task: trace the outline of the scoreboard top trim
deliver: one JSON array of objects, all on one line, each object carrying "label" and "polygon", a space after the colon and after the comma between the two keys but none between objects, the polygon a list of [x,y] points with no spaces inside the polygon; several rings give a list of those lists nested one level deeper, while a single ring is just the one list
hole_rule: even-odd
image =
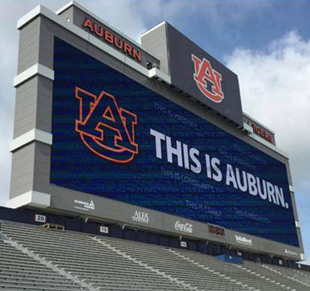
[{"label": "scoreboard top trim", "polygon": [[45,17],[71,32],[100,49],[132,68],[145,76],[149,78],[158,78],[168,84],[171,84],[171,78],[159,69],[157,68],[153,68],[149,70],[140,65],[128,57],[127,57],[96,38],[75,25],[65,20],[61,17],[42,5],[39,5],[19,19],[17,23],[17,29],[21,30],[21,29],[31,21],[40,15]]}]

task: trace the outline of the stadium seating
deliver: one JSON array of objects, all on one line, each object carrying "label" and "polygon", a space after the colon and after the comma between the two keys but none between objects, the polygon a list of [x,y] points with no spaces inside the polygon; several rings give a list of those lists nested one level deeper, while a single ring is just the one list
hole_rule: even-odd
[{"label": "stadium seating", "polygon": [[11,290],[73,290],[79,290],[79,285],[75,283],[43,265],[39,262],[31,258],[26,254],[15,248],[9,244],[0,239],[0,289]]},{"label": "stadium seating", "polygon": [[267,265],[246,261],[241,265],[226,263],[213,257],[196,252],[121,239],[103,236],[97,236],[78,232],[47,229],[37,226],[12,222],[2,221],[0,237],[0,290],[7,290],[194,290],[198,291],[203,290],[268,290],[272,291],[283,290],[310,290],[310,274],[304,271],[271,265]]}]

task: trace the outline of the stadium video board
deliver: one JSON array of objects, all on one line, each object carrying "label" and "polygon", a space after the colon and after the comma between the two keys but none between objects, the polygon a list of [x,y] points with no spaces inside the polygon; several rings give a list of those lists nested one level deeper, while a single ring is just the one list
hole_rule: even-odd
[{"label": "stadium video board", "polygon": [[51,171],[50,182],[62,187],[119,201],[198,221],[222,226],[237,231],[291,245],[298,246],[298,241],[285,164],[271,157],[210,123],[103,63],[55,37],[54,48],[54,65],[55,77],[53,91],[53,115],[52,126],[53,142],[51,156]]}]

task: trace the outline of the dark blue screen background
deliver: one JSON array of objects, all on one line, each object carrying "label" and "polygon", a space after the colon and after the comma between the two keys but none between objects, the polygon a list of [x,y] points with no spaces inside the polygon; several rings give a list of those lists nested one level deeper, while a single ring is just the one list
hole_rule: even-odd
[{"label": "dark blue screen background", "polygon": [[[53,92],[53,140],[51,162],[51,183],[67,188],[133,204],[199,221],[217,224],[231,229],[288,244],[298,246],[298,242],[293,214],[285,165],[197,116],[95,59],[55,37],[54,58],[55,78]],[[84,145],[75,129],[75,121],[79,119],[79,101],[75,97],[75,87],[79,87],[98,96],[102,90],[114,96],[120,106],[138,115],[138,124],[136,128],[136,141],[139,146],[139,154],[128,164],[118,164],[96,156]],[[283,188],[285,200],[289,205],[289,210],[225,185],[225,177],[221,183],[208,179],[203,158],[204,152],[221,160],[221,165],[231,164]],[[163,159],[156,159],[155,140],[150,134],[150,127],[172,138],[174,146],[176,139],[199,150],[202,154],[199,159],[202,163],[202,172],[197,174],[178,166],[176,159],[172,164],[167,162],[165,146],[162,147]],[[225,169],[221,168],[224,176]]]}]

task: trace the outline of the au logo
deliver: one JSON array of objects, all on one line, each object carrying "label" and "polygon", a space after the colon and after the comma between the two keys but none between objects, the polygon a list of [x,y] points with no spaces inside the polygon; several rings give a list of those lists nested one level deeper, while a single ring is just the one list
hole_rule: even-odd
[{"label": "au logo", "polygon": [[135,141],[135,128],[137,124],[137,116],[133,113],[123,108],[119,107],[115,97],[103,91],[97,96],[78,87],[75,87],[75,96],[79,101],[79,120],[76,120],[75,125],[75,131],[80,134],[80,138],[89,150],[100,157],[118,163],[127,163],[131,161],[138,152],[138,146]]},{"label": "au logo", "polygon": [[205,97],[217,103],[221,103],[224,98],[224,94],[221,87],[222,75],[218,72],[212,68],[211,63],[206,59],[201,60],[192,53],[192,60],[194,63],[194,67],[195,73],[194,71],[193,77],[199,89]]}]

